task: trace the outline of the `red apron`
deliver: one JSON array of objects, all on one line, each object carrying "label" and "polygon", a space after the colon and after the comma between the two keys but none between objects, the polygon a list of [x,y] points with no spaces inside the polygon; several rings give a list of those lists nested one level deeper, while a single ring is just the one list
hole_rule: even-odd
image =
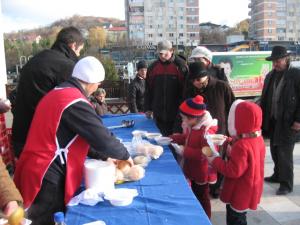
[{"label": "red apron", "polygon": [[73,196],[75,192],[79,187],[82,180],[83,166],[88,150],[89,144],[82,138],[76,135],[63,150],[59,147],[56,135],[60,122],[64,110],[73,104],[79,101],[83,101],[90,105],[90,104],[84,95],[76,88],[61,88],[50,91],[39,103],[36,109],[27,138],[26,143],[20,158],[17,163],[16,170],[14,176],[14,180],[18,189],[19,189],[24,200],[24,204],[25,208],[29,208],[40,190],[44,176],[50,165],[55,159],[56,157],[60,157],[63,163],[62,153],[63,151],[67,162],[66,168],[65,191],[65,204],[67,204]]}]

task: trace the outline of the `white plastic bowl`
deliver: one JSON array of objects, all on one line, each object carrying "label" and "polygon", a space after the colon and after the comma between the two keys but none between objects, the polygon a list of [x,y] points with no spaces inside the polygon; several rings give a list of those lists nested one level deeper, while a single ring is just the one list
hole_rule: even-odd
[{"label": "white plastic bowl", "polygon": [[147,139],[152,140],[156,138],[156,137],[160,137],[163,136],[159,133],[146,133],[145,135]]},{"label": "white plastic bowl", "polygon": [[217,145],[223,145],[224,141],[226,140],[226,136],[222,134],[211,134],[209,135],[208,135],[212,142]]},{"label": "white plastic bowl", "polygon": [[143,138],[147,133],[147,131],[139,130],[135,130],[131,132],[133,133],[132,134],[133,136],[137,135],[141,135]]},{"label": "white plastic bowl", "polygon": [[118,189],[113,189],[115,190],[109,193],[106,193],[104,198],[110,201],[111,204],[115,206],[126,206],[131,204],[133,200],[133,198],[137,196],[138,194],[137,190],[135,189],[120,188]]},{"label": "white plastic bowl", "polygon": [[168,137],[155,137],[154,139],[158,145],[169,145],[171,143],[172,139]]}]

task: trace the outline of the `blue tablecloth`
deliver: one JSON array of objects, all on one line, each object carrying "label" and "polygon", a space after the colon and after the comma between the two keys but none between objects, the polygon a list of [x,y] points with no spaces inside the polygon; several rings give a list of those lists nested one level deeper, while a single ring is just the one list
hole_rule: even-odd
[{"label": "blue tablecloth", "polygon": [[[168,147],[165,147],[163,155],[158,160],[152,160],[146,169],[146,175],[142,180],[135,182],[130,182],[116,186],[116,188],[121,187],[134,188],[138,190],[139,196],[135,198],[131,205],[123,207],[112,207],[108,201],[102,202],[93,207],[89,206],[81,205],[69,207],[66,214],[66,223],[69,225],[79,225],[98,220],[102,220],[108,225],[162,225],[166,224],[171,225],[211,225],[211,224],[200,204],[194,196],[172,154]],[[130,114],[129,115],[111,116],[104,117],[103,121],[106,126],[120,125],[122,120],[134,120],[135,124],[134,128],[123,128],[113,130],[114,134],[126,141],[131,141],[132,137],[131,132],[136,129],[154,132],[158,131],[152,120],[146,119],[144,115]]]}]

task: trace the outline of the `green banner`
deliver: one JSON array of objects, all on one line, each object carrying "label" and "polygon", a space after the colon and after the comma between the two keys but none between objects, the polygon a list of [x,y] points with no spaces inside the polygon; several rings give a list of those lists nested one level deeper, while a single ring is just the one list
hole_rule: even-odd
[{"label": "green banner", "polygon": [[264,60],[268,56],[270,56],[271,52],[213,52],[213,63],[219,65],[223,68],[233,90],[237,97],[244,96],[256,96],[260,95],[263,85],[264,79],[266,75],[272,68],[272,62]]}]

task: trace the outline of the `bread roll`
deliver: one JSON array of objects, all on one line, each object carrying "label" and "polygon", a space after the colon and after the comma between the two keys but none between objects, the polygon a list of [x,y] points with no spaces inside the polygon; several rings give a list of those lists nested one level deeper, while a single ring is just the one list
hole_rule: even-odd
[{"label": "bread roll", "polygon": [[134,160],[134,164],[139,165],[146,165],[148,162],[148,158],[145,156],[136,156],[135,158],[134,156],[133,162]]},{"label": "bread roll", "polygon": [[213,156],[213,153],[210,147],[206,146],[202,148],[202,152],[205,156],[209,157]]},{"label": "bread roll", "polygon": [[117,161],[117,168],[123,172],[123,174],[127,174],[129,171],[131,167],[130,163],[126,161],[122,160],[118,160],[120,161]]},{"label": "bread roll", "polygon": [[136,153],[139,154],[148,155],[148,150],[150,145],[151,147],[151,144],[138,144],[136,147]]},{"label": "bread roll", "polygon": [[155,145],[152,145],[149,149],[149,156],[150,154],[151,158],[156,159],[158,159],[161,155],[163,152],[163,147]]},{"label": "bread roll", "polygon": [[138,165],[134,165],[136,166],[132,166],[129,171],[127,176],[128,176],[129,179],[133,181],[135,181],[139,180],[143,178],[145,174],[145,172],[144,168]]},{"label": "bread roll", "polygon": [[124,181],[124,175],[122,171],[118,169],[116,169],[115,177],[115,181],[117,182],[120,181]]}]

